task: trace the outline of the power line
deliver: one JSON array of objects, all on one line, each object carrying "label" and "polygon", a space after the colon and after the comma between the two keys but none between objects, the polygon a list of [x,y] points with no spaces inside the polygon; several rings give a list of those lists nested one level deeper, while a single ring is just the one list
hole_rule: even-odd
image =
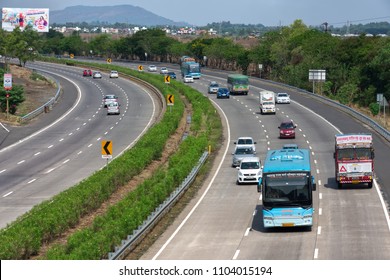
[{"label": "power line", "polygon": [[371,18],[355,20],[350,20],[342,22],[332,23],[327,23],[330,25],[336,25],[345,24],[343,25],[348,24],[354,22],[373,21],[372,20],[388,19],[386,18],[390,19],[390,16],[385,16],[383,17]]}]

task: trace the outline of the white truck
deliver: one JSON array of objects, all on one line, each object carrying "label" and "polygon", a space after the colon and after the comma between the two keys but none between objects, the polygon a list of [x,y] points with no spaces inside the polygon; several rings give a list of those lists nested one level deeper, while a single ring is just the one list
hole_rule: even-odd
[{"label": "white truck", "polygon": [[339,134],[335,135],[335,150],[334,154],[335,162],[335,176],[339,188],[342,188],[342,184],[356,184],[367,183],[368,188],[372,188],[374,176],[374,152],[372,134],[368,133],[358,133],[354,134]]},{"label": "white truck", "polygon": [[275,102],[275,94],[273,91],[269,91],[265,90],[264,91],[260,91],[259,98],[259,103],[260,113],[262,114],[269,113],[274,114],[276,113]]}]

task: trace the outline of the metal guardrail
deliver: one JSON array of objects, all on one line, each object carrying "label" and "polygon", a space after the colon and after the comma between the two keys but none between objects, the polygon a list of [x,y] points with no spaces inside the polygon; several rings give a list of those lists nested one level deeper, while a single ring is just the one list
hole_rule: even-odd
[{"label": "metal guardrail", "polygon": [[54,97],[52,98],[47,102],[43,105],[31,112],[20,118],[22,122],[24,122],[32,119],[44,112],[48,112],[52,108],[53,104],[57,101],[60,95],[61,89],[60,83],[58,82],[59,81],[46,73],[49,73],[42,70],[32,69],[34,71],[39,72],[48,79],[50,80],[54,80],[57,86],[57,91]]},{"label": "metal guardrail", "polygon": [[388,141],[390,142],[390,131],[383,127],[379,124],[367,116],[349,107],[331,99],[302,89],[296,87],[267,80],[266,82],[277,86],[286,87],[301,93],[310,95],[311,97],[316,98],[329,105],[336,107],[352,116],[373,128],[376,132],[382,136]]},{"label": "metal guardrail", "polygon": [[121,245],[115,248],[115,252],[110,252],[107,257],[111,260],[123,259],[142,239],[153,227],[174,204],[183,194],[185,190],[189,187],[194,180],[200,169],[206,160],[208,156],[208,152],[204,152],[199,161],[179,187],[176,188],[167,199],[156,208],[148,217],[138,229],[133,231],[132,235],[128,235],[127,239],[122,241]]}]

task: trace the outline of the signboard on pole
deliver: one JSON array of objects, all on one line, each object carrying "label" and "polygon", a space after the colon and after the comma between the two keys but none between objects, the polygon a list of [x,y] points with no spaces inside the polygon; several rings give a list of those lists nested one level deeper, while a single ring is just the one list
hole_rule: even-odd
[{"label": "signboard on pole", "polygon": [[309,70],[309,81],[325,81],[326,79],[326,70]]},{"label": "signboard on pole", "polygon": [[12,88],[12,74],[8,73],[5,73],[4,76],[4,89],[7,90],[11,90]]}]

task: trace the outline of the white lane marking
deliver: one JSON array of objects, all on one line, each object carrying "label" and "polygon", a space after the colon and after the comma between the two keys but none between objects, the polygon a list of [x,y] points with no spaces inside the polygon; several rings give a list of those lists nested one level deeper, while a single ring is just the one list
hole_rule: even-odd
[{"label": "white lane marking", "polygon": [[33,180],[28,181],[28,184],[32,183],[37,180],[35,179],[31,179]]},{"label": "white lane marking", "polygon": [[319,214],[321,217],[322,213],[322,208],[319,208]]},{"label": "white lane marking", "polygon": [[317,234],[320,235],[321,233],[321,228],[322,230],[321,226],[318,226]]},{"label": "white lane marking", "polygon": [[321,186],[321,180],[318,180],[318,185]]},{"label": "white lane marking", "polygon": [[0,171],[0,174],[6,171],[8,169],[4,169]]},{"label": "white lane marking", "polygon": [[63,138],[62,138],[58,141],[61,142],[65,139]]},{"label": "white lane marking", "polygon": [[321,201],[322,197],[322,193],[319,193],[319,198]]},{"label": "white lane marking", "polygon": [[236,250],[236,251],[233,257],[233,260],[236,260],[237,259],[240,252],[240,250]]},{"label": "white lane marking", "polygon": [[4,198],[12,194],[14,192],[12,191],[8,192],[7,194],[3,195],[3,199]]},{"label": "white lane marking", "polygon": [[49,149],[53,147],[55,145],[51,145],[47,147]]},{"label": "white lane marking", "polygon": [[89,149],[92,145],[93,147],[93,144],[89,144],[88,147]]},{"label": "white lane marking", "polygon": [[65,164],[70,161],[70,159],[68,159],[64,161],[63,160],[63,164]]},{"label": "white lane marking", "polygon": [[244,236],[248,236],[251,228],[247,228],[245,232]]},{"label": "white lane marking", "polygon": [[56,169],[54,168],[49,169],[46,173],[47,174],[53,171],[54,170]]},{"label": "white lane marking", "polygon": [[314,259],[318,259],[318,250],[319,252],[318,248],[315,248],[314,255]]},{"label": "white lane marking", "polygon": [[81,151],[80,151],[76,154],[79,155],[83,152]]},{"label": "white lane marking", "polygon": [[26,161],[24,160],[21,161],[17,163],[18,165],[24,163]]},{"label": "white lane marking", "polygon": [[42,152],[38,152],[33,155],[36,156],[40,154]]}]

